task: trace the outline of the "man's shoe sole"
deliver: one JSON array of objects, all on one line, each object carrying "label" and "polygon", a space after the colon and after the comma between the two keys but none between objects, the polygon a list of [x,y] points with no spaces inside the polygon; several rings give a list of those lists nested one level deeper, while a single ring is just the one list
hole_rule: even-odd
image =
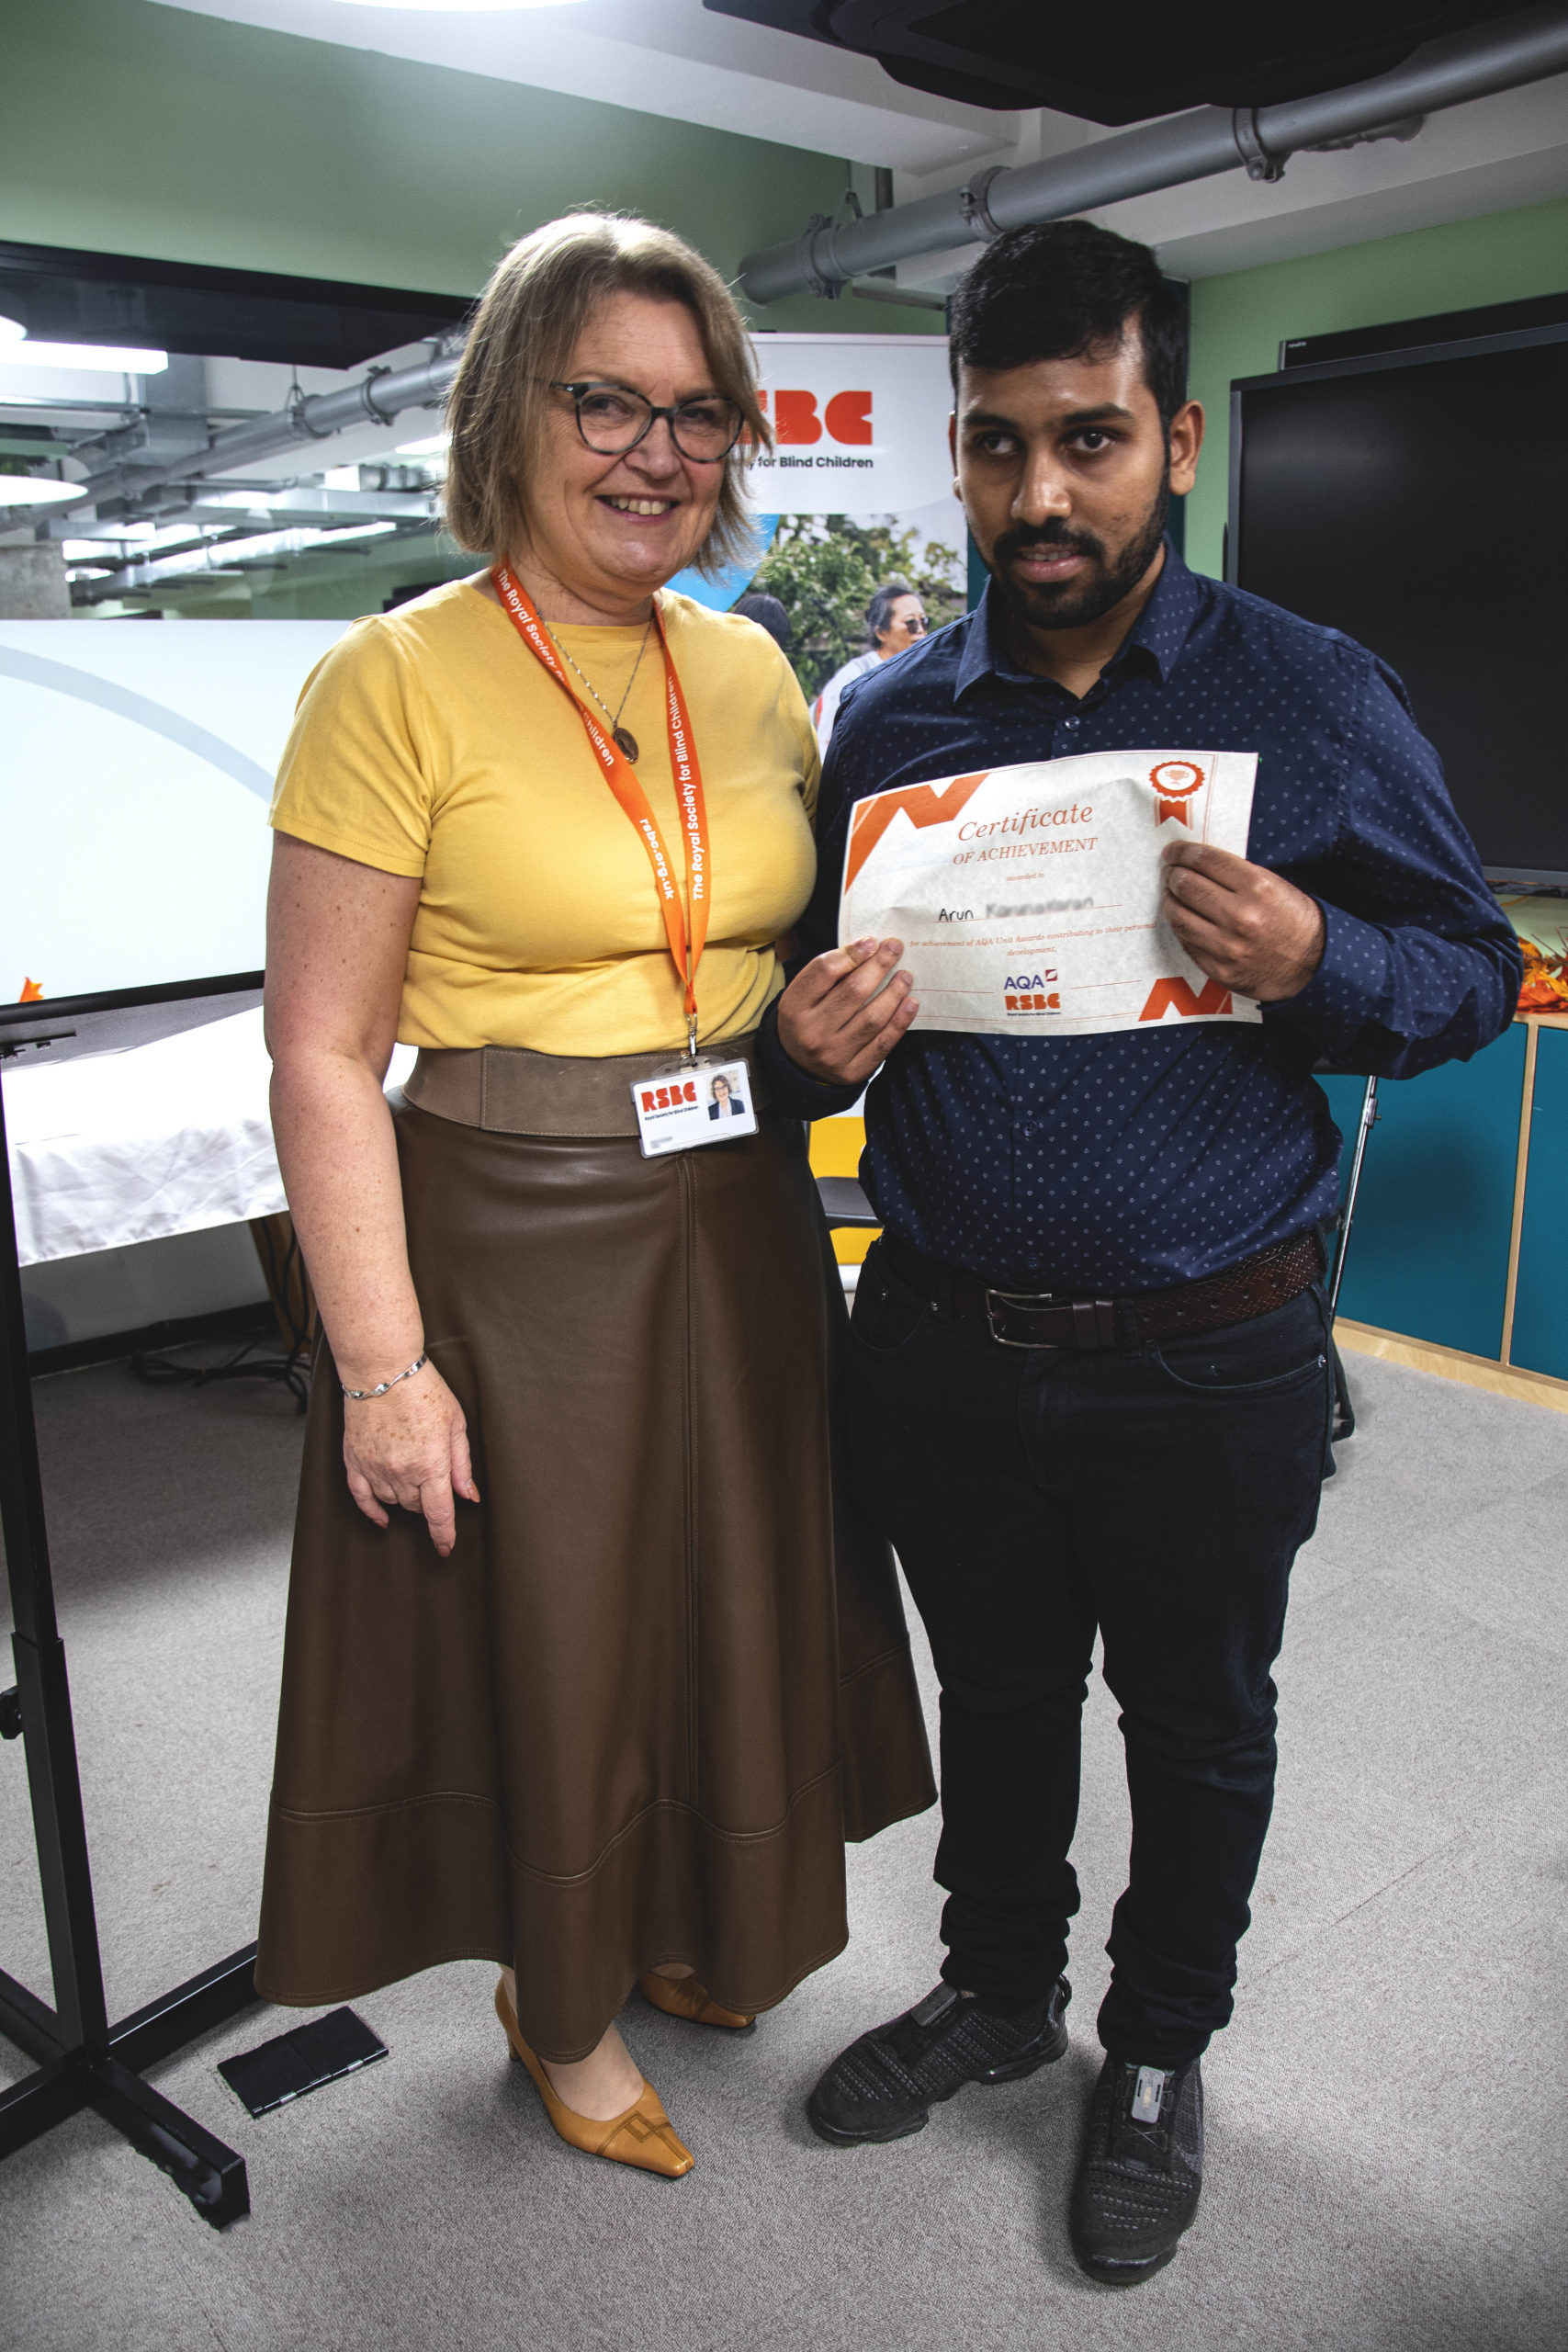
[{"label": "man's shoe sole", "polygon": [[[805,2109],[807,2120],[816,2135],[831,2144],[844,2146],[886,2144],[921,2131],[930,2120],[931,2106],[885,2129],[852,2132],[844,2131],[819,2117],[815,2089]],[[1070,2037],[1064,2023],[1052,2044],[1034,2056],[1007,2064],[953,2086],[953,2089],[932,2098],[931,2105],[943,2103],[971,2084],[994,2085],[1025,2078],[1044,2065],[1057,2061],[1066,2053]]]},{"label": "man's shoe sole", "polygon": [[814,2092],[806,2108],[807,2120],[818,2138],[834,2145],[844,2146],[884,2144],[915,2133],[925,2128],[930,2117],[929,2108],[913,2118],[875,2132],[850,2132],[840,2130],[819,2117]]},{"label": "man's shoe sole", "polygon": [[1075,2242],[1073,2251],[1079,2267],[1089,2276],[1101,2283],[1116,2287],[1130,2287],[1150,2278],[1168,2264],[1178,2252],[1180,2242],[1179,2238],[1155,2256],[1132,2260],[1096,2256],[1086,2254]]},{"label": "man's shoe sole", "polygon": [[1089,2253],[1081,2253],[1076,2245],[1072,2250],[1081,2271],[1100,2282],[1100,2286],[1139,2286],[1176,2257],[1176,2246],[1166,2246],[1164,2253],[1154,2253],[1143,2263],[1103,2263]]}]

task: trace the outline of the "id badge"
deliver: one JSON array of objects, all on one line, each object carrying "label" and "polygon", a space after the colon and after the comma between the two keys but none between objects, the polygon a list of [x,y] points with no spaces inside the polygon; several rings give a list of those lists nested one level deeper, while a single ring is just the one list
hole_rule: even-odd
[{"label": "id badge", "polygon": [[641,1151],[645,1158],[664,1156],[705,1145],[757,1134],[758,1125],[749,1063],[740,1060],[685,1062],[673,1070],[652,1073],[630,1084]]}]

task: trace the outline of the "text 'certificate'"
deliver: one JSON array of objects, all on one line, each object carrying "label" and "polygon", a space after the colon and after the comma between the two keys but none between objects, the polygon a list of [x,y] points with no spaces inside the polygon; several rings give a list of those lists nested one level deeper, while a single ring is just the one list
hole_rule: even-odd
[{"label": "text 'certificate'", "polygon": [[869,935],[899,937],[921,1006],[914,1028],[993,1034],[1097,1035],[1164,1021],[1259,1021],[1258,1006],[1202,974],[1160,916],[1163,845],[1178,838],[1246,854],[1257,761],[1254,753],[1149,749],[1107,752],[1000,768],[895,789],[857,801],[852,811],[838,932],[840,944]]}]

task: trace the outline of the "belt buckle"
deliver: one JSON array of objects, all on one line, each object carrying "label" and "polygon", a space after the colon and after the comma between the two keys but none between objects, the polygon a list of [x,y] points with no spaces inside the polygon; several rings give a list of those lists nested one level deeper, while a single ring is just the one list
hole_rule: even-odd
[{"label": "belt buckle", "polygon": [[[987,1286],[985,1296],[988,1330],[994,1343],[1026,1350],[1046,1345],[1056,1348],[1068,1343],[1079,1351],[1095,1352],[1114,1349],[1118,1345],[1113,1300],[1059,1294],[1010,1294]],[[998,1303],[1003,1307],[1018,1307],[1026,1312],[1055,1308],[1066,1310],[1071,1317],[1073,1336],[1071,1342],[1010,1339],[997,1327]]]},{"label": "belt buckle", "polygon": [[998,1326],[998,1306],[1021,1308],[1026,1312],[1061,1306],[1070,1303],[1061,1295],[1053,1293],[1038,1294],[1011,1294],[987,1285],[984,1295],[989,1334],[995,1343],[1027,1351],[1050,1342],[1009,1338]]}]

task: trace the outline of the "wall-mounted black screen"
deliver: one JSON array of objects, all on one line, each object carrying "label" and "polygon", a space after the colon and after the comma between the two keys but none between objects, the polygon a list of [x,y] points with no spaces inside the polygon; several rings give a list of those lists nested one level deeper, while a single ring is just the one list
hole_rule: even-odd
[{"label": "wall-mounted black screen", "polygon": [[1443,755],[1453,800],[1494,876],[1568,882],[1568,756],[1562,682],[1568,664],[1568,330],[1537,332],[1448,350],[1293,370],[1234,385],[1229,575],[1242,586],[1310,619],[1339,628],[1380,653],[1404,678],[1420,725]]}]

